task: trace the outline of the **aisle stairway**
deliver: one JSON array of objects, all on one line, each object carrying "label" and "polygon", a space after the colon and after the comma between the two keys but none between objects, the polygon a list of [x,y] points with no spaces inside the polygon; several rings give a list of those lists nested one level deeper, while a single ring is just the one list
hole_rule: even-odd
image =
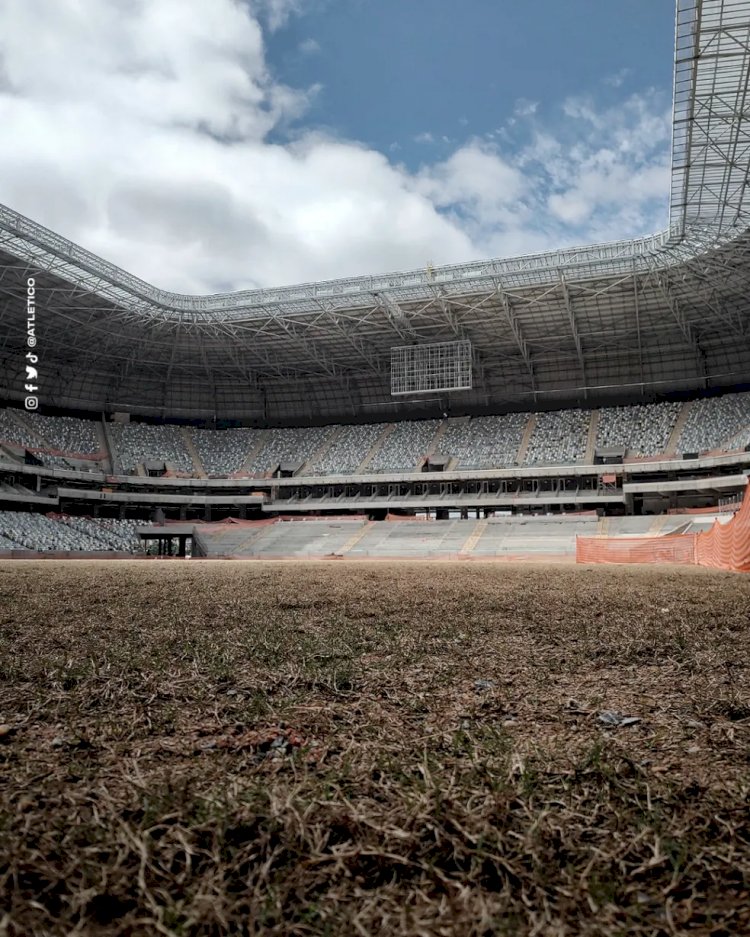
[{"label": "aisle stairway", "polygon": [[396,425],[394,422],[386,425],[383,431],[373,444],[365,457],[358,467],[355,474],[364,474],[371,462],[386,440],[395,429]]},{"label": "aisle stairway", "polygon": [[600,412],[598,409],[592,411],[591,414],[586,448],[583,461],[584,465],[593,465],[595,453]]},{"label": "aisle stairway", "polygon": [[524,463],[531,439],[535,430],[537,418],[536,414],[530,414],[528,421],[523,434],[515,461],[520,465]]},{"label": "aisle stairway", "polygon": [[429,457],[437,454],[441,454],[439,446],[441,440],[445,433],[448,426],[448,419],[442,419],[426,451],[423,455]]},{"label": "aisle stairway", "polygon": [[325,457],[330,450],[335,441],[339,438],[346,428],[343,424],[335,428],[334,431],[327,435],[321,443],[303,464],[299,473],[300,476],[307,476],[315,474],[312,468],[315,464]]},{"label": "aisle stairway", "polygon": [[459,555],[471,555],[473,552],[488,525],[487,519],[482,519],[475,524],[470,535],[468,536],[461,549]]},{"label": "aisle stairway", "polygon": [[13,421],[35,440],[34,448],[46,449],[50,449],[54,448],[48,441],[44,439],[36,429],[28,422],[24,419],[22,411],[15,408],[8,407],[5,412]]},{"label": "aisle stairway", "polygon": [[110,424],[104,419],[101,424],[104,438],[106,443],[106,450],[109,455],[112,475],[119,475],[123,474],[122,466],[118,450],[113,435],[110,431]]},{"label": "aisle stairway", "polygon": [[180,427],[181,436],[186,449],[192,461],[195,475],[200,478],[206,478],[208,477],[199,454],[189,430],[187,427]]},{"label": "aisle stairway", "polygon": [[250,474],[250,467],[253,462],[266,446],[271,436],[271,430],[265,429],[260,432],[255,445],[248,453],[239,471],[245,474]]},{"label": "aisle stairway", "polygon": [[670,435],[665,451],[667,455],[673,456],[677,454],[677,449],[679,441],[691,411],[694,401],[687,401],[682,407]]}]

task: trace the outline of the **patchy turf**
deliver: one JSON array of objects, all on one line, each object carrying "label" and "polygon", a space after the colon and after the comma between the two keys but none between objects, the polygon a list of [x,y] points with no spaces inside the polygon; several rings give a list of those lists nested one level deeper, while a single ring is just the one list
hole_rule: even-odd
[{"label": "patchy turf", "polygon": [[[750,932],[750,653],[750,577],[683,569],[460,565],[27,562],[0,566],[0,935],[118,934],[465,935],[736,935]],[[619,728],[599,721],[604,710],[640,719]]]}]

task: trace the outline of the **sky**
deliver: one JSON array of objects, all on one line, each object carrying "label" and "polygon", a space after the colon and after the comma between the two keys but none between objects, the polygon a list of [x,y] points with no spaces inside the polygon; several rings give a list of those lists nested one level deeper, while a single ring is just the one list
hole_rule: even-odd
[{"label": "sky", "polygon": [[675,4],[669,0],[181,0],[0,0],[0,201],[161,288],[188,293],[207,293],[414,269],[651,234],[667,226]]}]

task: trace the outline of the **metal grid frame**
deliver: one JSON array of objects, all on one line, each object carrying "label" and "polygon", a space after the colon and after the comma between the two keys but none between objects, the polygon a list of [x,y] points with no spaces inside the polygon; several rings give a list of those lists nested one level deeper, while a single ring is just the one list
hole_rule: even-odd
[{"label": "metal grid frame", "polygon": [[472,390],[472,357],[471,342],[467,340],[402,346],[391,347],[391,396],[399,396],[433,393],[445,393]]},{"label": "metal grid frame", "polygon": [[[21,307],[27,275],[36,275],[38,332],[45,358],[42,404],[100,411],[124,410],[159,417],[237,418],[261,422],[376,416],[394,405],[389,382],[390,349],[396,344],[471,341],[474,358],[473,387],[460,397],[467,407],[532,408],[560,400],[596,401],[750,381],[750,235],[747,192],[750,169],[750,121],[747,98],[750,81],[750,0],[677,0],[676,25],[672,188],[668,229],[651,237],[505,259],[270,289],[196,297],[161,291],[15,212],[0,205],[0,395],[17,399],[23,342]],[[413,414],[419,404],[403,400]]]}]

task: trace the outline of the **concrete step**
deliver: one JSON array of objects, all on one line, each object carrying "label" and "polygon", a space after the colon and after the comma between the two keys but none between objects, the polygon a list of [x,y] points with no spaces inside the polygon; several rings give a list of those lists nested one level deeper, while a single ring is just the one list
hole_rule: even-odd
[{"label": "concrete step", "polygon": [[114,462],[104,418],[104,413],[101,418],[95,422],[95,428],[101,451],[105,454],[106,461],[105,470],[108,473],[114,473]]},{"label": "concrete step", "polygon": [[181,426],[180,431],[186,449],[191,458],[193,465],[195,474],[200,478],[207,478],[207,474],[204,467],[198,451],[188,427]]},{"label": "concrete step", "polygon": [[337,555],[345,555],[348,553],[360,542],[373,526],[377,522],[369,521],[361,526],[346,542],[341,549],[337,551]]},{"label": "concrete step", "polygon": [[666,448],[666,455],[676,455],[679,441],[693,406],[694,401],[689,401],[683,404],[669,438]]},{"label": "concrete step", "polygon": [[594,460],[600,412],[599,410],[593,410],[591,414],[586,447],[583,464],[588,465],[592,465]]},{"label": "concrete step", "polygon": [[19,457],[12,449],[0,442],[0,456],[3,460],[14,464],[23,465],[23,458]]},{"label": "concrete step", "polygon": [[735,449],[743,448],[748,434],[748,426],[747,425],[724,440],[723,439],[719,448],[725,451],[731,451]]},{"label": "concrete step", "polygon": [[341,435],[346,428],[342,425],[336,428],[317,448],[303,464],[299,473],[300,477],[314,474],[313,465],[328,453],[334,443]]},{"label": "concrete step", "polygon": [[51,449],[55,448],[29,423],[25,420],[21,411],[14,408],[7,408],[6,412],[10,419],[14,422],[34,439],[38,442],[32,448]]},{"label": "concrete step", "polygon": [[524,463],[529,447],[530,442],[536,427],[537,418],[536,414],[530,414],[529,419],[523,433],[516,458],[515,462],[519,465]]},{"label": "concrete step", "polygon": [[647,536],[655,536],[659,535],[664,527],[670,519],[669,515],[663,514],[655,517],[648,530]]},{"label": "concrete step", "polygon": [[365,457],[358,467],[355,474],[361,474],[365,473],[367,468],[376,454],[380,449],[385,441],[394,430],[396,424],[392,423],[386,425],[383,431],[373,444]]},{"label": "concrete step", "polygon": [[107,445],[107,450],[109,454],[112,474],[117,475],[123,474],[122,465],[120,458],[119,452],[116,445],[113,434],[110,429],[110,424],[103,418],[102,425],[103,434]]},{"label": "concrete step", "polygon": [[484,532],[488,525],[487,519],[482,519],[475,524],[470,534],[467,538],[459,552],[460,555],[471,555],[476,547]]},{"label": "concrete step", "polygon": [[250,473],[249,467],[253,461],[260,453],[266,445],[271,436],[271,430],[265,429],[260,432],[255,445],[248,453],[240,469],[241,473]]},{"label": "concrete step", "polygon": [[437,454],[441,454],[439,446],[440,446],[440,442],[446,431],[448,426],[448,419],[442,419],[424,455],[428,457]]}]

